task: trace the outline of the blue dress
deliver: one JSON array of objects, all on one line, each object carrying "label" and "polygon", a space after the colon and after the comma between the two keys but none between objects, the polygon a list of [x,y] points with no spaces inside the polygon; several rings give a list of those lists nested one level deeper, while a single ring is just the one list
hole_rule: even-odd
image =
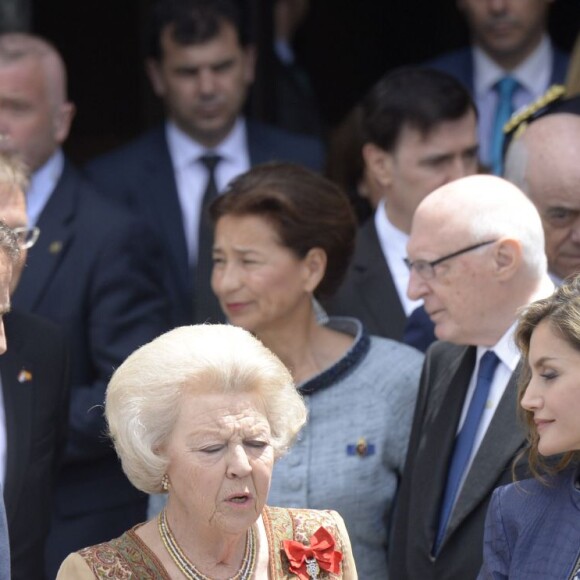
[{"label": "blue dress", "polygon": [[537,579],[580,580],[578,569],[580,562],[580,466],[574,466],[547,480],[547,486],[534,479],[529,479],[496,489],[492,497],[486,520],[484,542],[484,562],[477,580],[523,579]]}]

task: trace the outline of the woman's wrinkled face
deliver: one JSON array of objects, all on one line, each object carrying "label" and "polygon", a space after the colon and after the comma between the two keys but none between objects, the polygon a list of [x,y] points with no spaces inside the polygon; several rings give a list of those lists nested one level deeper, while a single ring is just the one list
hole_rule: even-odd
[{"label": "woman's wrinkled face", "polygon": [[251,393],[210,393],[200,394],[194,391],[185,391],[180,402],[180,409],[177,421],[169,438],[162,450],[169,460],[167,472],[170,482],[168,508],[171,514],[200,527],[223,533],[242,533],[256,521],[264,506],[268,495],[274,459],[269,423],[258,395]]}]

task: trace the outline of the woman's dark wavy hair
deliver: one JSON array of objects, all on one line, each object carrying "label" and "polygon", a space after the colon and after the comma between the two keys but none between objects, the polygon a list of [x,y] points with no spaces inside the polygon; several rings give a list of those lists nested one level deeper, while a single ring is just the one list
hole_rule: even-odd
[{"label": "woman's dark wavy hair", "polygon": [[210,215],[214,224],[222,217],[228,215],[240,216],[255,215],[266,219],[274,226],[281,243],[302,260],[312,248],[322,248],[326,254],[327,264],[324,276],[315,292],[316,297],[329,297],[337,290],[345,275],[353,252],[356,229],[356,219],[346,194],[331,181],[299,165],[273,162],[259,165],[232,181],[226,192],[215,200],[210,207]]},{"label": "woman's dark wavy hair", "polygon": [[[529,351],[531,338],[533,333],[541,322],[547,321],[552,331],[558,335],[572,347],[580,352],[580,274],[565,281],[550,297],[534,302],[522,311],[516,331],[516,342],[524,358],[518,386],[518,400],[520,404],[531,379],[531,370],[529,362]],[[529,447],[525,452],[528,456],[530,470],[534,476],[541,480],[545,474],[554,474],[560,472],[572,463],[578,463],[580,459],[580,450],[566,452],[556,458],[547,459],[541,456],[538,450],[539,436],[533,420],[533,413],[525,410],[519,405],[519,411],[520,417],[525,425]],[[580,371],[578,379],[580,382]]]}]

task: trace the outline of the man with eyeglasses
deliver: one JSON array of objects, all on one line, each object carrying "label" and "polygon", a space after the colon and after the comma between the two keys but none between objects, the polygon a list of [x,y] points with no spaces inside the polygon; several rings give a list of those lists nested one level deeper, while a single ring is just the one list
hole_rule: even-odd
[{"label": "man with eyeglasses", "polygon": [[484,522],[489,499],[494,488],[511,481],[511,463],[525,443],[525,436],[516,421],[516,381],[519,356],[512,339],[518,309],[552,292],[553,285],[547,274],[542,224],[536,208],[519,189],[501,178],[479,175],[454,181],[434,191],[419,205],[414,217],[408,247],[407,265],[411,271],[408,292],[411,299],[423,299],[426,311],[435,325],[435,334],[440,341],[431,347],[425,360],[408,452],[397,504],[390,557],[390,575],[398,580],[466,580],[475,579],[481,566]]},{"label": "man with eyeglasses", "polygon": [[71,384],[67,442],[57,480],[50,531],[46,546],[46,576],[53,579],[61,562],[72,551],[110,539],[146,518],[147,497],[130,484],[107,437],[102,408],[107,383],[113,371],[130,353],[168,329],[168,306],[163,287],[165,257],[163,249],[144,222],[125,210],[101,198],[65,155],[61,148],[67,138],[74,114],[74,105],[67,99],[66,70],[59,52],[47,40],[24,33],[5,33],[0,36],[0,150],[20,155],[32,172],[26,195],[28,224],[40,228],[42,235],[29,253],[28,262],[13,298],[14,307],[49,318],[63,330],[70,352]]},{"label": "man with eyeglasses", "polygon": [[[7,350],[0,358],[0,485],[3,490],[11,548],[11,580],[40,580],[44,578],[44,547],[50,524],[52,496],[59,461],[64,449],[69,388],[68,371],[68,352],[62,332],[52,323],[35,315],[14,309],[3,316]],[[10,227],[21,252],[13,265],[10,283],[10,294],[16,289],[29,250],[38,238],[39,230],[35,227],[28,227],[24,191],[28,184],[22,165],[16,160],[0,154],[0,219]]]}]

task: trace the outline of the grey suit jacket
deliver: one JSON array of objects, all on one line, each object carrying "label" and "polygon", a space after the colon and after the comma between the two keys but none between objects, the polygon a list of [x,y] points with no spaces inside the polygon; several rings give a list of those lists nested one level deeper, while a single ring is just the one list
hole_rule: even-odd
[{"label": "grey suit jacket", "polygon": [[400,341],[402,340],[407,318],[401,303],[390,271],[381,248],[374,222],[371,217],[358,231],[353,259],[343,283],[335,295],[324,303],[325,309],[332,315],[353,317],[359,319],[370,334]]},{"label": "grey suit jacket", "polygon": [[516,373],[512,376],[474,460],[459,496],[438,555],[433,559],[431,552],[437,528],[440,507],[457,428],[466,392],[475,364],[476,348],[440,342],[433,345],[428,351],[423,370],[406,463],[396,510],[389,570],[391,577],[397,580],[411,579],[464,580],[475,579],[482,562],[483,533],[485,517],[491,494],[496,487],[511,482],[511,462],[525,444],[525,436],[516,419]]}]

